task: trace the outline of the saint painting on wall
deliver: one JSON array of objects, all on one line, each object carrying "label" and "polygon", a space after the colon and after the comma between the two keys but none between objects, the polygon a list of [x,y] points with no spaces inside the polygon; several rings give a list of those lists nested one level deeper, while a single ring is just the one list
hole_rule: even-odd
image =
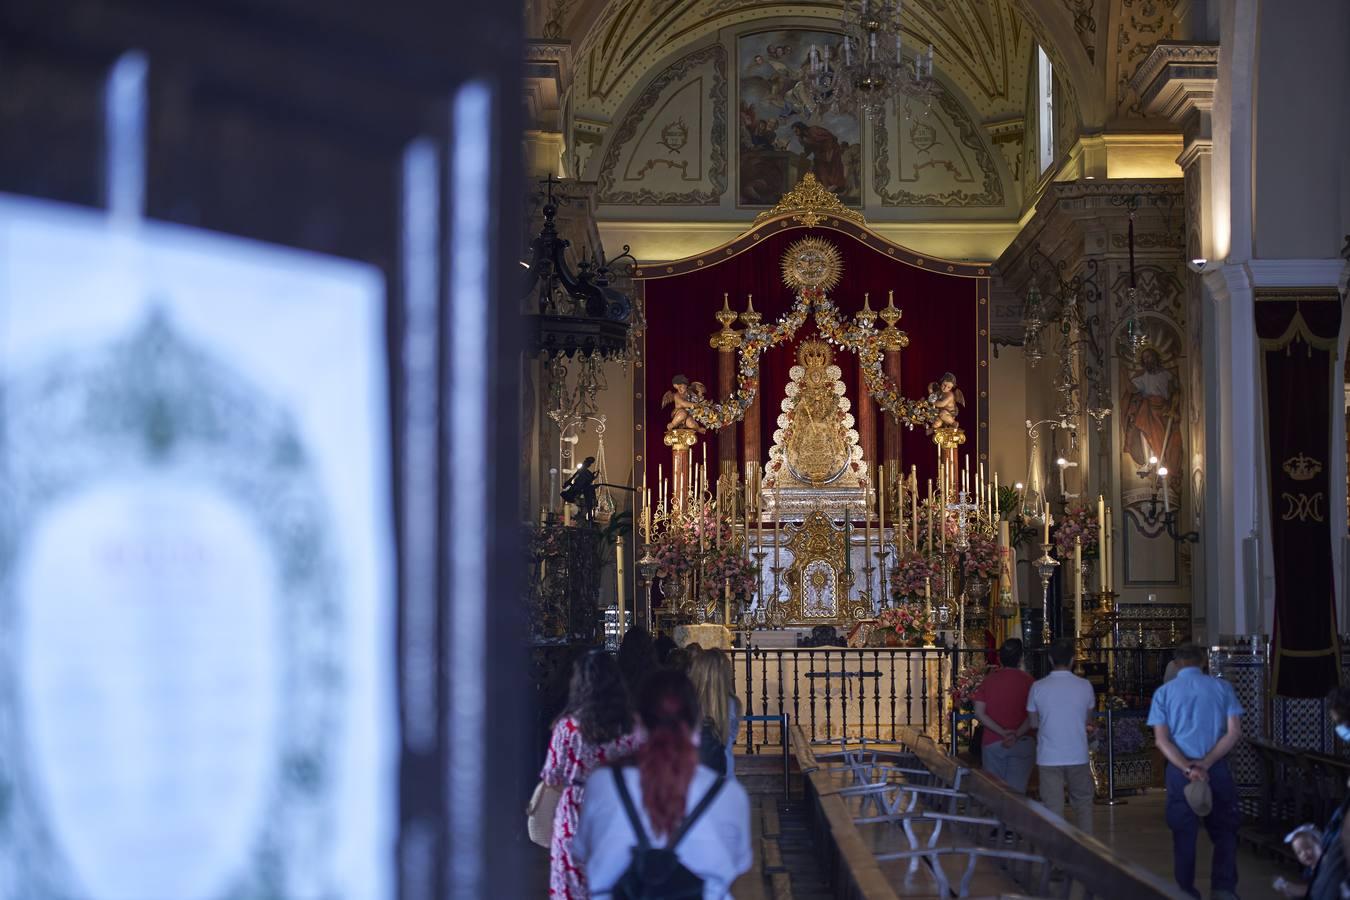
[{"label": "saint painting on wall", "polygon": [[[855,107],[844,101],[842,80],[837,90],[830,89],[830,76],[843,57],[842,34],[792,30],[761,32],[740,36],[738,43],[739,163],[738,203],[743,206],[772,206],[808,172],[847,205],[861,205],[862,166],[861,125]],[[825,74],[810,84],[812,50]]]},{"label": "saint painting on wall", "polygon": [[[1171,324],[1154,319],[1145,325],[1148,341],[1132,361],[1123,361],[1119,370],[1120,485],[1127,526],[1126,582],[1141,585],[1169,585],[1179,583],[1175,543],[1165,533],[1164,515],[1168,508],[1178,510],[1186,484],[1187,430],[1180,373],[1183,361],[1181,339]],[[1165,467],[1167,475],[1157,475]]]}]

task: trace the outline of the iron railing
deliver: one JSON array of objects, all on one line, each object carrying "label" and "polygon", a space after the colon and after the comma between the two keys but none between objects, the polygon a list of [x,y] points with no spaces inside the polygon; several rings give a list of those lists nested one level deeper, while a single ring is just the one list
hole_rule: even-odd
[{"label": "iron railing", "polygon": [[[930,736],[942,746],[950,741],[953,677],[968,665],[986,666],[998,657],[988,651],[945,648],[752,648],[732,650],[736,692],[746,716],[789,716],[812,741],[836,741],[844,738],[894,742],[900,727],[910,726]],[[1078,666],[1115,705],[1145,710],[1155,688],[1161,684],[1172,650],[1122,648],[1087,650]],[[776,722],[749,721],[741,738],[746,752],[753,753],[762,745],[782,746],[781,726]],[[1051,670],[1043,650],[1029,652],[1023,667],[1036,678]]]}]

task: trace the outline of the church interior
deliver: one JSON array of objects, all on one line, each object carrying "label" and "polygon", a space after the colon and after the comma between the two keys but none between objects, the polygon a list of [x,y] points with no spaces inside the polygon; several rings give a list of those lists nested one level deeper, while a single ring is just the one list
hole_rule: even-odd
[{"label": "church interior", "polygon": [[0,0],[0,900],[428,900],[440,898],[1350,897],[1350,647],[1350,315],[1350,5],[1343,0],[549,0],[331,5],[310,0]]}]

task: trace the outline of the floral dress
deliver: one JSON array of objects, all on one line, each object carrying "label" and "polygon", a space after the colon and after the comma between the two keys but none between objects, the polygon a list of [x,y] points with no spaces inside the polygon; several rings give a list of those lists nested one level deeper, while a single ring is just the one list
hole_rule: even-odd
[{"label": "floral dress", "polygon": [[563,788],[554,820],[550,854],[550,897],[583,900],[589,896],[584,871],[574,864],[570,847],[578,825],[584,780],[596,769],[633,753],[642,743],[636,733],[631,733],[606,744],[597,746],[586,742],[575,719],[567,716],[555,725],[540,778],[547,784]]}]

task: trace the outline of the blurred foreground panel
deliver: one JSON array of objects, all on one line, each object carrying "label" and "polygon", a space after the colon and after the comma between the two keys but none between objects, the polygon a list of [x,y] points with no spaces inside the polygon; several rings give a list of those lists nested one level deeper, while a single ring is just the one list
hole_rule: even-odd
[{"label": "blurred foreground panel", "polygon": [[0,806],[0,899],[211,900],[218,898],[392,898],[398,755],[392,630],[395,605],[383,277],[370,266],[171,225],[112,226],[104,213],[33,200],[0,197]]}]

